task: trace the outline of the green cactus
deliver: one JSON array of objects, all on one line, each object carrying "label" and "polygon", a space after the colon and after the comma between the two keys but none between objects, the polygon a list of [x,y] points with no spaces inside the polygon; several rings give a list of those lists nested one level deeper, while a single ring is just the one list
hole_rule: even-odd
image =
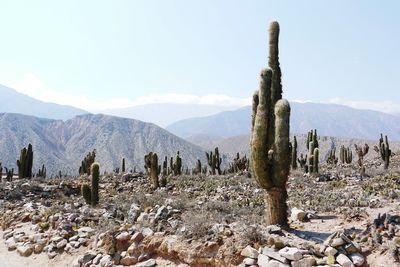
[{"label": "green cactus", "polygon": [[379,149],[380,155],[382,159],[384,162],[384,169],[388,169],[391,155],[392,155],[392,152],[390,148],[389,147],[388,137],[386,136],[385,135],[385,140],[383,139],[383,135],[382,133],[379,142]]},{"label": "green cactus", "polygon": [[220,175],[222,174],[221,168],[222,158],[220,157],[218,147],[216,147],[214,151],[214,154],[211,150],[210,153],[206,152],[207,162],[211,169],[211,174],[214,175],[215,175],[217,170],[219,176]]},{"label": "green cactus", "polygon": [[160,187],[159,180],[158,176],[161,170],[161,166],[158,165],[158,157],[156,153],[150,152],[149,154],[145,155],[145,166],[150,177],[150,179],[153,185],[153,188],[156,189]]},{"label": "green cactus", "polygon": [[125,158],[123,158],[122,161],[122,168],[121,169],[122,173],[125,173]]},{"label": "green cactus", "polygon": [[297,168],[297,140],[295,135],[294,137],[293,144],[291,148],[291,166],[293,170],[296,170]]},{"label": "green cactus", "polygon": [[336,156],[336,148],[332,148],[329,152],[329,154],[327,160],[326,159],[327,164],[332,165],[336,165],[338,162],[338,158]]},{"label": "green cactus", "polygon": [[302,153],[300,156],[301,157],[297,159],[297,161],[300,165],[301,168],[305,170],[303,171],[306,173],[308,173],[307,157],[307,156],[306,154],[305,159]]},{"label": "green cactus", "polygon": [[96,154],[96,150],[94,149],[93,151],[88,153],[83,160],[82,159],[81,165],[79,168],[79,174],[81,175],[86,174],[90,175],[91,167],[91,165],[95,162]]},{"label": "green cactus", "polygon": [[279,63],[278,47],[279,29],[279,24],[272,21],[269,32],[270,36],[269,45],[269,65],[270,69],[265,69],[261,71],[261,76],[260,87],[253,96],[253,104],[251,144],[251,158],[252,170],[259,186],[266,190],[266,220],[267,224],[274,224],[287,225],[287,194],[286,185],[290,168],[289,128],[290,106],[287,100],[282,99],[281,73]]},{"label": "green cactus", "polygon": [[[307,142],[307,146],[309,154],[308,155],[308,171],[310,174],[314,174],[318,173],[318,166],[319,160],[317,157],[315,160],[315,155],[319,156],[319,152],[315,153],[315,149],[318,149],[319,147],[317,134],[317,130],[315,128],[314,131],[312,129],[309,133],[308,131]],[[317,164],[316,166],[314,163],[315,161]]]},{"label": "green cactus", "polygon": [[168,159],[166,155],[165,158],[163,162],[162,172],[163,176],[167,176],[168,174]]},{"label": "green cactus", "polygon": [[44,163],[41,168],[42,169],[39,169],[37,174],[36,177],[39,177],[46,178],[46,169],[44,165]]},{"label": "green cactus", "polygon": [[178,176],[182,174],[182,158],[180,157],[180,153],[178,150],[176,157],[175,164],[174,162],[173,167],[174,175]]},{"label": "green cactus", "polygon": [[339,154],[340,160],[342,164],[350,164],[352,161],[352,152],[350,148],[345,148],[345,147],[343,144],[340,148],[340,150]]},{"label": "green cactus", "polygon": [[21,151],[19,160],[17,160],[18,173],[19,179],[26,178],[32,178],[33,153],[32,146],[31,144],[30,144],[29,143],[28,148],[23,148]]},{"label": "green cactus", "polygon": [[319,149],[317,148],[314,149],[313,162],[313,173],[318,173],[319,171],[319,167],[318,169],[319,163]]},{"label": "green cactus", "polygon": [[91,205],[94,206],[98,204],[99,200],[99,174],[100,172],[99,167],[100,167],[98,163],[97,162],[93,162],[95,163],[91,164],[91,177],[92,175],[91,182]]},{"label": "green cactus", "polygon": [[86,182],[81,185],[81,193],[84,199],[87,204],[91,204],[91,189],[88,183],[87,184]]}]

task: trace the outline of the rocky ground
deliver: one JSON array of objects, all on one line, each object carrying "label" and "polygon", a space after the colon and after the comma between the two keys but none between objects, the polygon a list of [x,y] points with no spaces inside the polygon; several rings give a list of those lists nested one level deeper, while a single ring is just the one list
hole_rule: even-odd
[{"label": "rocky ground", "polygon": [[100,204],[94,208],[86,204],[80,194],[80,186],[88,177],[44,180],[36,179],[0,183],[0,213],[2,243],[0,247],[0,266],[13,267],[28,265],[32,267],[41,266],[186,266],[299,266],[399,266],[398,257],[400,242],[400,156],[394,156],[389,171],[384,171],[378,158],[365,163],[368,177],[360,177],[356,166],[321,166],[319,177],[305,175],[299,170],[292,171],[288,185],[290,216],[290,228],[284,229],[278,226],[265,226],[263,219],[264,193],[247,173],[233,174],[221,176],[189,176],[169,177],[167,187],[153,191],[145,174],[104,175],[100,181]]}]

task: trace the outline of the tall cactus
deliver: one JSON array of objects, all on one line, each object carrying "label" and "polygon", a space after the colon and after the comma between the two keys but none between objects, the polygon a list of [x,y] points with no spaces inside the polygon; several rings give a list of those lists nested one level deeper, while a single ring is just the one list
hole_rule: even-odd
[{"label": "tall cactus", "polygon": [[121,170],[123,174],[125,171],[125,166],[126,168],[125,163],[125,158],[123,158],[122,161],[122,167]]},{"label": "tall cactus", "polygon": [[389,149],[389,144],[387,135],[385,135],[385,140],[383,139],[383,135],[382,133],[379,142],[379,149],[380,155],[382,159],[384,162],[384,169],[388,169],[389,165],[390,158],[392,154],[392,152],[390,148]]},{"label": "tall cactus", "polygon": [[92,174],[91,183],[91,205],[94,206],[98,204],[99,200],[99,174],[100,172],[99,167],[100,167],[98,163],[96,162],[92,164],[91,165],[91,176]]},{"label": "tall cactus", "polygon": [[25,178],[32,178],[32,174],[33,156],[33,151],[31,143],[30,145],[29,143],[28,148],[23,148],[21,151],[19,160],[17,160],[18,171],[18,175],[20,179]]},{"label": "tall cactus", "polygon": [[150,177],[154,189],[156,189],[160,187],[159,180],[158,176],[161,170],[161,166],[158,165],[158,157],[156,153],[150,152],[149,154],[145,155],[145,166],[148,173]]},{"label": "tall cactus", "polygon": [[293,144],[291,150],[292,148],[291,153],[291,166],[293,170],[297,169],[297,140],[295,135],[294,137]]},{"label": "tall cactus", "polygon": [[312,129],[309,133],[308,131],[307,142],[307,147],[309,152],[308,159],[308,172],[311,173],[318,173],[318,167],[319,159],[314,156],[319,156],[319,152],[314,151],[319,148],[317,133],[317,129],[314,129],[314,132]]},{"label": "tall cactus", "polygon": [[260,187],[266,189],[266,224],[276,224],[287,225],[287,194],[286,185],[290,168],[289,128],[290,106],[287,100],[282,99],[281,73],[279,63],[278,47],[279,29],[279,24],[276,22],[272,22],[269,31],[269,65],[270,69],[263,69],[261,72],[260,88],[253,94],[253,104],[251,144],[251,162],[256,181]]},{"label": "tall cactus", "polygon": [[220,156],[219,151],[217,146],[214,150],[214,154],[212,151],[210,153],[206,152],[207,162],[211,169],[211,174],[214,175],[215,175],[217,170],[219,176],[222,174],[221,167],[222,159]]}]

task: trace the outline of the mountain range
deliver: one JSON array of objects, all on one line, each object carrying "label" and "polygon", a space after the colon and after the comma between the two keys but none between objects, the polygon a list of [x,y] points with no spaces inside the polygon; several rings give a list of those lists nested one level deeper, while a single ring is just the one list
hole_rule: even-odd
[{"label": "mountain range", "polygon": [[34,153],[34,173],[44,162],[50,175],[57,173],[60,169],[63,174],[67,173],[73,175],[77,174],[81,161],[88,152],[96,148],[97,154],[96,159],[100,164],[102,171],[111,171],[115,168],[121,166],[122,158],[126,158],[126,169],[132,169],[143,170],[145,154],[151,151],[158,152],[160,165],[165,156],[175,156],[178,150],[183,158],[183,165],[191,167],[198,158],[203,159],[205,155],[202,149],[176,136],[153,124],[131,119],[121,118],[102,114],[96,115],[91,114],[81,115],[65,121],[59,120],[44,119],[20,114],[2,113],[0,117],[0,159],[3,167],[16,167],[16,161],[22,148],[32,142]]},{"label": "mountain range", "polygon": [[87,114],[87,111],[70,106],[44,102],[28,96],[8,87],[0,85],[0,112],[17,113],[39,117],[41,118],[58,119],[64,120],[72,118],[78,115]]},{"label": "mountain range", "polygon": [[[380,137],[380,132],[388,135],[391,140],[400,140],[400,116],[388,114],[376,111],[356,109],[341,105],[333,104],[303,103],[291,102],[290,129],[292,133],[299,134],[307,133],[311,129],[318,129],[319,135],[347,138],[353,138],[375,140]],[[183,138],[189,139],[195,139],[200,136],[209,140],[211,136],[218,139],[249,134],[250,132],[251,106],[247,106],[236,110],[223,112],[210,116],[187,119],[176,122],[166,127],[167,130]]]}]

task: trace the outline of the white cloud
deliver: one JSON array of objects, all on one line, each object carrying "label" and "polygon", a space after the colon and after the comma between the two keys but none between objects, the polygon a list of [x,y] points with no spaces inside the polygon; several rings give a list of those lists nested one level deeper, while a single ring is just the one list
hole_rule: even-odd
[{"label": "white cloud", "polygon": [[213,105],[222,106],[234,106],[239,107],[251,104],[251,98],[239,98],[222,95],[210,95],[200,96],[192,94],[152,94],[139,97],[135,99],[121,98],[114,98],[103,101],[99,100],[94,100],[88,97],[83,94],[75,95],[61,92],[47,86],[42,80],[32,73],[24,74],[21,80],[15,81],[0,81],[4,85],[14,89],[19,92],[42,101],[55,103],[63,105],[69,105],[90,111],[95,111],[118,108],[122,108],[139,105],[159,103],[195,104]]},{"label": "white cloud", "polygon": [[374,110],[386,113],[395,114],[400,114],[400,103],[398,103],[391,101],[363,101],[347,100],[337,97],[329,100],[329,103],[338,104],[349,106],[353,108],[360,109],[365,109]]}]

